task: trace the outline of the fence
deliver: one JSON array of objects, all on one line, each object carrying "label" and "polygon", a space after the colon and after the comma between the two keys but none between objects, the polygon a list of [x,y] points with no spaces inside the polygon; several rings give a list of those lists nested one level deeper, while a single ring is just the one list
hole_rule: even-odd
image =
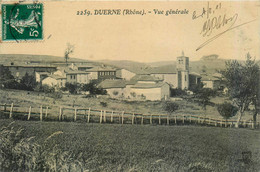
[{"label": "fence", "polygon": [[[219,127],[234,127],[236,122],[237,121],[231,120],[220,119],[214,118],[209,118],[204,116],[194,115],[189,115],[177,114],[173,115],[161,114],[147,114],[133,113],[121,111],[101,110],[89,108],[73,107],[53,107],[51,108],[47,106],[33,107],[28,107],[18,106],[13,104],[0,104],[0,111],[2,115],[9,116],[9,118],[18,118],[28,120],[32,119],[41,121],[46,120],[71,121],[84,120],[88,123],[92,122],[107,123],[133,124],[142,124],[140,125],[149,124],[158,124],[175,125],[195,124],[212,126]],[[248,127],[252,128],[257,127],[258,129],[260,124],[258,121],[255,127],[253,120],[242,120],[239,126],[244,128]]]}]

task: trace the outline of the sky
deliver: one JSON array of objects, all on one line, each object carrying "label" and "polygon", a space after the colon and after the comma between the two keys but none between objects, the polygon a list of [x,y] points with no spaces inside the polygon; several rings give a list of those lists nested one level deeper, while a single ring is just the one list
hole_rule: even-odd
[{"label": "sky", "polygon": [[[203,56],[213,54],[219,55],[219,58],[228,59],[244,59],[247,52],[260,61],[260,26],[259,13],[260,3],[256,1],[244,2],[233,1],[231,2],[211,2],[182,2],[178,1],[172,2],[168,1],[162,2],[113,2],[67,1],[65,2],[44,2],[43,26],[44,38],[42,41],[20,42],[6,42],[2,41],[0,44],[0,54],[36,54],[45,55],[64,56],[64,52],[68,43],[74,45],[75,49],[71,57],[74,57],[89,60],[129,60],[141,62],[172,61],[176,59],[176,57],[182,55],[182,52],[192,60],[198,60]],[[122,14],[123,9],[140,10],[144,10],[146,15],[93,15],[89,16],[77,15],[77,11],[85,10],[86,9],[94,14],[94,10],[105,9],[120,9]],[[176,9],[188,11],[188,14],[169,15],[165,15],[166,11]],[[154,14],[155,9],[160,11],[164,10],[163,14]],[[210,40],[213,40],[198,50],[199,46]],[[202,17],[198,17],[205,8],[206,12]],[[212,32],[206,32],[211,25]],[[212,10],[211,13],[207,10],[209,6]],[[193,19],[194,10],[197,18]],[[217,24],[218,28],[213,28]],[[224,16],[226,20],[223,22]]]}]

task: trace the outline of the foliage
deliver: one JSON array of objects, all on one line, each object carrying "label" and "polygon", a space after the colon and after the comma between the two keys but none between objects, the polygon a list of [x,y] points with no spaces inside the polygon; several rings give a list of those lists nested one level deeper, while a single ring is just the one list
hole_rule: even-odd
[{"label": "foliage", "polygon": [[190,91],[191,91],[195,94],[199,93],[203,88],[203,86],[204,86],[202,82],[199,82],[199,83],[192,85],[191,84]]},{"label": "foliage", "polygon": [[248,53],[246,57],[246,59],[245,63],[241,63],[235,60],[226,62],[226,69],[222,71],[221,72],[223,76],[225,79],[225,84],[228,89],[228,93],[230,97],[238,107],[239,109],[240,114],[237,121],[236,127],[238,127],[241,118],[245,110],[247,110],[251,102],[252,103],[257,104],[257,93],[259,90],[259,86],[260,82],[258,78],[259,78],[260,72],[258,64],[253,60],[252,59],[249,53]]},{"label": "foliage", "polygon": [[13,89],[17,88],[18,83],[17,82],[14,77],[11,73],[10,70],[2,65],[0,65],[0,89],[1,87],[5,88],[9,88]]},{"label": "foliage", "polygon": [[66,83],[65,85],[65,89],[62,90],[67,90],[72,94],[76,94],[80,92],[81,91],[88,91],[90,95],[103,95],[107,93],[106,90],[101,89],[103,88],[98,88],[95,83],[91,82],[87,84],[78,84]]},{"label": "foliage", "polygon": [[173,89],[171,87],[170,92],[171,97],[180,96],[186,96],[187,95],[186,91],[179,88]]},{"label": "foliage", "polygon": [[49,136],[41,145],[34,141],[34,137],[24,137],[24,130],[20,128],[15,128],[11,125],[14,123],[10,123],[7,127],[3,127],[0,131],[0,171],[80,171],[84,170],[84,164],[82,158],[82,154],[76,155],[68,151],[62,151],[57,144],[50,148],[48,143],[53,137],[63,133],[58,131]]},{"label": "foliage", "polygon": [[29,75],[27,72],[22,78],[20,82],[20,89],[29,91],[33,91],[37,84],[35,77],[33,75]]},{"label": "foliage", "polygon": [[67,83],[66,82],[65,86],[69,92],[69,93],[74,94],[78,93],[77,92],[78,86],[77,84]]},{"label": "foliage", "polygon": [[54,88],[47,85],[43,85],[39,83],[38,82],[34,89],[34,91],[40,92],[44,92],[45,94],[50,93],[54,93],[55,91],[55,89]]},{"label": "foliage", "polygon": [[219,104],[217,105],[217,109],[220,115],[226,119],[228,119],[236,115],[236,114],[238,110],[239,109],[230,103],[226,102],[225,102],[221,104]]},{"label": "foliage", "polygon": [[55,91],[57,92],[49,93],[48,92],[47,96],[52,98],[56,100],[59,99],[61,99],[63,96],[62,92]]},{"label": "foliage", "polygon": [[136,93],[134,92],[130,92],[130,95],[135,98],[136,97]]},{"label": "foliage", "polygon": [[117,91],[113,91],[113,95],[116,96],[120,93]]},{"label": "foliage", "polygon": [[107,103],[105,102],[100,102],[100,105],[104,106],[102,107],[107,107]]},{"label": "foliage", "polygon": [[212,97],[216,96],[216,91],[213,90],[209,88],[203,88],[199,90],[195,95],[195,99],[204,110],[206,110],[206,106],[209,105],[213,104],[210,101],[210,97]]},{"label": "foliage", "polygon": [[90,91],[88,92],[92,95],[105,95],[107,93],[106,90],[103,89],[98,87],[97,86],[94,82],[91,82],[87,84],[84,84],[81,88],[82,91]]},{"label": "foliage", "polygon": [[167,101],[166,101],[163,106],[163,109],[169,113],[170,113],[170,114],[179,109],[179,105],[173,102]]}]

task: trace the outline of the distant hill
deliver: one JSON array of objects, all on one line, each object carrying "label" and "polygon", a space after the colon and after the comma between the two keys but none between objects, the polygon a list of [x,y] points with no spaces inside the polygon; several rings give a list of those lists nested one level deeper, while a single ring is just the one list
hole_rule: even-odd
[{"label": "distant hill", "polygon": [[156,62],[146,63],[152,67],[158,67],[163,66],[172,65],[176,66],[176,61],[158,61],[160,62]]},{"label": "distant hill", "polygon": [[217,70],[221,70],[225,68],[225,64],[227,60],[221,59],[202,59],[198,61],[191,61],[190,64],[190,69],[192,72],[201,73],[205,72],[209,74],[212,74],[217,72]]},{"label": "distant hill", "polygon": [[[15,64],[22,64],[27,62],[34,63],[63,63],[65,62],[63,57],[47,55],[40,55],[22,54],[0,54],[0,64],[9,64],[12,62]],[[86,60],[82,59],[75,58],[71,58],[67,61],[70,63],[89,63],[97,65],[101,65],[100,63],[93,61]]]},{"label": "distant hill", "polygon": [[217,60],[219,56],[216,54],[212,54],[210,55],[204,56],[200,59],[203,60]]},{"label": "distant hill", "polygon": [[117,61],[115,60],[101,60],[99,61],[98,62],[108,65],[119,68],[123,68],[138,74],[142,74],[150,68],[152,67],[149,64],[132,61],[124,60]]}]

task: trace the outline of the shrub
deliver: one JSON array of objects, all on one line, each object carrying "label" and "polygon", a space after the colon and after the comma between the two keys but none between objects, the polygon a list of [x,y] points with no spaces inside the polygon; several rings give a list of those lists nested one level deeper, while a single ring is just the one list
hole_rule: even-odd
[{"label": "shrub", "polygon": [[47,94],[47,96],[52,98],[56,100],[57,99],[61,99],[63,96],[64,95],[60,92],[55,92]]},{"label": "shrub", "polygon": [[47,85],[43,85],[39,83],[38,82],[34,89],[34,91],[43,92],[46,94],[49,93],[54,93],[55,91],[55,89],[54,88]]},{"label": "shrub", "polygon": [[217,105],[217,109],[220,115],[226,119],[228,119],[236,115],[236,114],[238,110],[239,109],[230,103],[224,102],[223,104],[219,104]]},{"label": "shrub", "polygon": [[203,82],[202,84],[201,82],[194,85],[191,85],[189,90],[193,92],[195,94],[199,93],[203,88],[204,84],[203,86]]},{"label": "shrub", "polygon": [[117,91],[113,91],[113,95],[116,96],[120,93]]},{"label": "shrub", "polygon": [[178,96],[183,96],[187,95],[186,91],[178,88],[174,89],[170,89],[170,95],[171,97]]},{"label": "shrub", "polygon": [[179,105],[173,102],[167,101],[166,101],[163,106],[163,109],[169,113],[170,113],[170,114],[179,109]]},{"label": "shrub", "polygon": [[130,95],[135,98],[136,97],[136,93],[134,92],[130,92]]},{"label": "shrub", "polygon": [[100,102],[100,105],[104,106],[102,107],[107,107],[107,103],[105,102]]}]

